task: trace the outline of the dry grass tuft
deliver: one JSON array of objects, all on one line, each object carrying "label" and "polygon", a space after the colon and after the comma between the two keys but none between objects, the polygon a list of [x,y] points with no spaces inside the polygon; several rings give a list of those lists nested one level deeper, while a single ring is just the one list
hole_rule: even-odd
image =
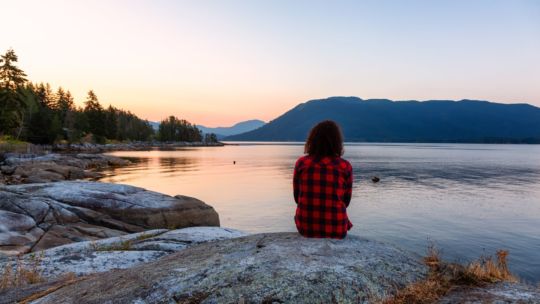
[{"label": "dry grass tuft", "polygon": [[41,274],[40,265],[43,257],[42,255],[38,256],[32,254],[28,263],[23,262],[20,256],[12,263],[6,263],[1,275],[0,280],[0,290],[1,290],[13,287],[19,287],[31,284],[39,283],[44,281],[44,280]]},{"label": "dry grass tuft", "polygon": [[428,277],[426,280],[421,282],[410,285],[405,288],[401,290],[393,297],[382,301],[382,303],[387,304],[409,304],[414,303],[423,304],[434,303],[443,295],[449,290],[449,286],[445,281],[435,277]]},{"label": "dry grass tuft", "polygon": [[511,274],[508,269],[507,262],[508,251],[504,250],[498,250],[496,253],[497,258],[497,262],[494,262],[492,256],[485,257],[481,257],[480,259],[468,264],[465,268],[464,274],[479,282],[492,283],[504,281],[515,282],[517,281],[516,277]]},{"label": "dry grass tuft", "polygon": [[507,262],[508,251],[504,250],[499,250],[496,252],[497,262],[494,262],[492,256],[482,257],[464,266],[463,265],[446,263],[442,262],[439,251],[434,244],[429,244],[427,254],[423,261],[429,268],[429,272],[426,279],[408,286],[400,290],[392,297],[381,302],[387,304],[404,304],[417,303],[422,304],[433,303],[449,292],[452,288],[462,286],[481,286],[486,284],[507,281],[515,283],[518,279],[509,272]]},{"label": "dry grass tuft", "polygon": [[427,249],[427,253],[426,255],[423,259],[424,263],[429,267],[431,271],[435,271],[439,269],[441,265],[441,257],[440,259],[441,254],[440,250],[436,247],[435,243],[431,242],[429,242]]}]

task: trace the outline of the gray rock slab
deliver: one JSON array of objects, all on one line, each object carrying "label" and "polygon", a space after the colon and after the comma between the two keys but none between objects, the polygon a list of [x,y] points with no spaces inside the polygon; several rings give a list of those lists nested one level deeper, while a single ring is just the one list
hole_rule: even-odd
[{"label": "gray rock slab", "polygon": [[[49,183],[0,186],[0,252],[15,254],[44,249],[73,242],[91,240],[152,229],[167,229],[197,226],[219,226],[219,216],[212,207],[197,199],[184,196],[173,197],[133,186],[85,181],[62,181],[54,183]],[[28,233],[35,228],[43,229],[45,235],[31,238]],[[23,246],[18,249],[13,247],[16,239],[18,246]]]},{"label": "gray rock slab", "polygon": [[394,246],[349,235],[345,240],[317,239],[307,239],[295,233],[271,233],[198,244],[149,263],[122,270],[113,270],[81,280],[36,299],[34,303],[240,303],[358,303],[386,297],[398,289],[425,277],[426,270],[418,256]]},{"label": "gray rock slab", "polygon": [[69,274],[73,274],[77,276],[103,272],[113,269],[123,269],[132,267],[139,264],[154,261],[164,256],[201,243],[245,236],[246,234],[240,231],[232,229],[215,227],[193,227],[175,230],[158,229],[99,240],[73,243],[27,254],[21,257],[6,259],[0,262],[0,270],[10,265],[14,266],[16,261],[28,269],[37,265],[41,277],[51,280]]}]

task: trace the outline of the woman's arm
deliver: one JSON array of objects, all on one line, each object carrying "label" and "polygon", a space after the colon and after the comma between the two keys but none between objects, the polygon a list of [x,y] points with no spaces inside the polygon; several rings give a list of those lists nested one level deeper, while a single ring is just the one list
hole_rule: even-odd
[{"label": "woman's arm", "polygon": [[295,165],[293,176],[293,193],[296,204],[298,204],[298,200],[300,188],[299,166],[299,162],[297,161]]},{"label": "woman's arm", "polygon": [[352,194],[353,174],[352,166],[349,164],[347,171],[347,174],[345,178],[345,182],[344,189],[345,191],[343,199],[346,206],[347,208],[349,205],[351,200]]}]

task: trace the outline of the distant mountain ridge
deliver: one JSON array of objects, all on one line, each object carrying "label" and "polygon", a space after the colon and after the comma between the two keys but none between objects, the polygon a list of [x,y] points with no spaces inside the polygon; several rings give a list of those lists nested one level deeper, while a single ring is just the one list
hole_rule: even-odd
[{"label": "distant mountain ridge", "polygon": [[321,120],[330,119],[340,123],[346,141],[357,142],[450,142],[473,143],[540,143],[540,108],[527,104],[504,104],[473,100],[462,100],[458,101],[446,100],[412,101],[394,101],[386,99],[373,99],[363,100],[357,97],[329,97],[331,98],[313,100],[302,103],[258,129],[224,138],[228,140],[265,141],[304,141],[311,127]]},{"label": "distant mountain ridge", "polygon": [[265,125],[265,121],[254,119],[250,120],[244,121],[237,123],[232,126],[228,127],[217,127],[213,128],[209,127],[206,127],[202,125],[196,125],[204,133],[212,133],[217,134],[218,138],[222,138],[222,137],[234,135],[251,131]]}]

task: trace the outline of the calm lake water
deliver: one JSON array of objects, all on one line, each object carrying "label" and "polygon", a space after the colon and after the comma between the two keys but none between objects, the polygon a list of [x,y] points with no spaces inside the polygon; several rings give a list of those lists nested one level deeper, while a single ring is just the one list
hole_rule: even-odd
[{"label": "calm lake water", "polygon": [[[352,201],[348,210],[349,216],[354,225],[351,234],[398,244],[423,255],[429,240],[435,242],[447,259],[465,262],[483,255],[492,254],[498,249],[509,249],[511,270],[527,281],[540,282],[540,146],[528,145],[429,144],[347,144],[344,157],[353,165],[355,178]],[[292,195],[292,174],[295,161],[303,152],[303,144],[279,143],[242,143],[223,147],[186,148],[173,151],[115,152],[110,154],[133,159],[134,165],[108,171],[102,181],[129,184],[172,195],[181,194],[196,197],[213,206],[219,214],[222,226],[253,232],[295,231],[293,219],[295,205]],[[374,175],[382,180],[375,185],[370,179]]]}]

